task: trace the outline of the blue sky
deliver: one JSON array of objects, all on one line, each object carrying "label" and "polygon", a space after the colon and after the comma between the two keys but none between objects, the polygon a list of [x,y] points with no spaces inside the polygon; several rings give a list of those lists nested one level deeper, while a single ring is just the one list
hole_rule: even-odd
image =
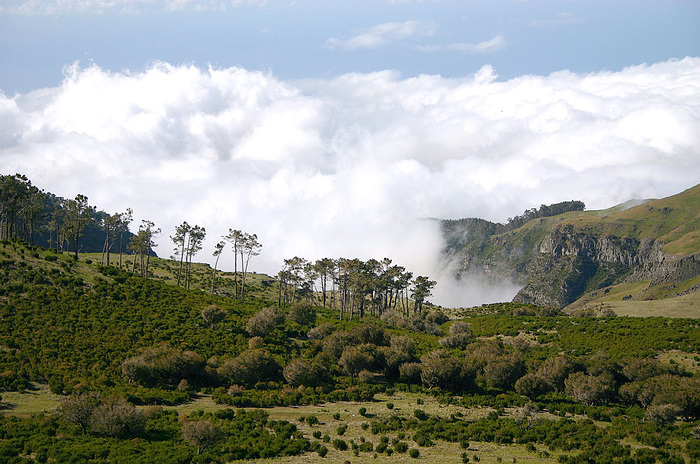
[{"label": "blue sky", "polygon": [[[163,229],[157,252],[167,258],[172,247],[168,238],[182,221],[206,227],[208,238],[198,260],[210,261],[214,243],[232,227],[258,234],[264,249],[250,269],[276,275],[285,258],[357,257],[362,259],[390,257],[395,262],[438,281],[435,300],[444,305],[466,305],[508,300],[519,290],[514,282],[487,283],[478,275],[455,282],[449,264],[440,261],[441,237],[437,223],[426,218],[480,217],[501,222],[531,207],[568,200],[583,200],[589,209],[606,208],[631,199],[666,197],[697,184],[700,167],[700,2],[696,0],[421,1],[219,0],[0,0],[0,173],[24,173],[39,187],[64,197],[86,194],[91,203],[111,213],[133,208],[136,218],[133,229],[145,218]],[[233,268],[231,252],[218,264],[227,271]]]},{"label": "blue sky", "polygon": [[[392,68],[406,77],[425,73],[453,77],[471,74],[487,63],[493,66],[502,80],[525,74],[545,74],[564,69],[579,72],[615,70],[632,65],[700,55],[700,2],[693,0],[600,1],[588,0],[527,1],[523,0],[472,1],[468,0],[385,1],[375,0],[336,1],[314,0],[251,2],[171,2],[163,0],[101,0],[65,1],[5,0],[0,3],[0,87],[7,95],[60,83],[64,66],[73,62],[98,64],[102,69],[141,71],[155,61],[222,67],[238,66],[251,70],[266,70],[284,79],[334,76],[350,72],[369,72]],[[370,34],[379,40],[352,47],[346,46],[353,38]]]}]

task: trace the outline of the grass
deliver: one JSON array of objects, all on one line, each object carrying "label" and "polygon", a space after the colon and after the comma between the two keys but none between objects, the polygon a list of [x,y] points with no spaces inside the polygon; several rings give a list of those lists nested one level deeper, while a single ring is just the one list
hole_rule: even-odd
[{"label": "grass", "polygon": [[602,211],[591,211],[570,216],[564,223],[573,225],[577,230],[592,230],[605,235],[614,235],[620,237],[630,237],[640,239],[653,239],[660,240],[665,244],[663,249],[666,253],[683,256],[695,253],[700,249],[700,184],[673,196],[657,200],[649,200],[644,203],[634,207],[621,210],[615,207]]},{"label": "grass", "polygon": [[660,353],[657,357],[658,360],[664,363],[675,364],[692,374],[696,375],[700,373],[700,356],[696,353],[689,353],[675,350],[673,351],[668,351]]},{"label": "grass", "polygon": [[[276,280],[268,275],[249,272],[246,275],[246,293],[272,301],[277,301],[278,288]],[[149,272],[151,277],[164,282],[169,285],[177,285],[177,278],[180,263],[176,260],[156,257],[150,257]],[[209,264],[203,263],[191,263],[191,288],[199,289],[207,292],[211,291],[211,281],[213,270]],[[234,277],[238,280],[239,289],[242,272],[238,272],[237,277],[234,272],[217,271],[215,290],[217,294],[223,295],[234,296]],[[84,263],[89,261],[99,264],[103,262],[102,253],[82,253],[79,260]],[[122,262],[127,271],[131,271],[134,257],[130,255],[123,255]],[[110,253],[110,265],[114,266],[119,264],[119,254]],[[136,271],[139,274],[139,262],[137,258]]]},{"label": "grass", "polygon": [[700,318],[700,292],[696,292],[678,297],[647,301],[619,301],[606,303],[618,316],[639,317],[657,317],[682,318]]},{"label": "grass", "polygon": [[585,308],[597,309],[608,308],[613,310],[617,316],[642,317],[700,318],[700,291],[697,290],[681,296],[677,295],[691,289],[700,284],[700,275],[687,281],[675,284],[667,283],[654,286],[650,286],[648,281],[618,284],[607,288],[589,292],[563,310],[569,314]]},{"label": "grass", "polygon": [[44,384],[35,384],[33,383],[30,390],[23,392],[3,392],[0,410],[0,414],[7,415],[26,417],[36,414],[54,412],[60,404],[61,397],[50,392],[48,385]]},{"label": "grass", "polygon": [[[529,247],[538,242],[551,230],[568,225],[573,226],[575,232],[593,233],[602,236],[628,237],[640,240],[647,239],[659,240],[665,244],[663,250],[667,253],[679,256],[686,256],[700,251],[700,184],[681,193],[664,199],[648,200],[629,209],[620,205],[604,210],[596,210],[580,212],[572,212],[550,217],[532,220],[518,229],[500,235],[501,241],[508,248],[516,249],[523,243],[527,243]],[[483,256],[488,257],[492,251],[488,246]]]},{"label": "grass", "polygon": [[[359,443],[361,437],[377,446],[380,436],[372,435],[370,431],[362,429],[362,423],[396,414],[406,416],[412,415],[415,409],[421,409],[429,414],[448,417],[452,414],[461,413],[464,419],[476,419],[487,416],[492,408],[467,408],[454,405],[440,405],[435,398],[409,393],[400,393],[393,395],[378,395],[375,401],[367,403],[344,402],[294,407],[279,407],[266,409],[272,420],[286,420],[295,424],[310,440],[318,441],[313,436],[313,431],[321,431],[322,435],[328,434],[332,439],[340,438],[348,442],[352,439]],[[258,464],[287,463],[331,463],[348,461],[352,463],[389,463],[430,462],[436,464],[461,462],[460,455],[466,451],[457,444],[439,441],[433,447],[418,447],[407,432],[403,441],[409,444],[409,448],[418,448],[421,454],[417,459],[411,458],[408,453],[381,454],[374,458],[374,452],[361,452],[358,457],[353,455],[352,450],[338,451],[328,444],[328,455],[322,459],[316,452],[298,456],[250,461]],[[54,413],[60,404],[61,397],[50,392],[47,385],[35,384],[32,390],[21,393],[9,392],[2,393],[3,402],[2,415],[25,416],[42,413]],[[511,463],[515,457],[517,462],[540,463],[555,463],[557,455],[553,452],[551,458],[543,458],[519,445],[499,445],[491,443],[471,442],[467,453],[472,461],[475,454],[482,463],[496,463],[499,456],[504,463]],[[188,404],[165,408],[175,410],[183,417],[196,410],[213,411],[226,408],[213,402],[210,395],[201,395]],[[300,416],[316,416],[322,423],[312,426],[299,421]],[[338,436],[337,430],[340,425],[348,426],[343,436]],[[367,409],[366,418],[358,414],[361,406]],[[390,402],[395,405],[390,411],[386,405]],[[397,434],[386,434],[391,440]],[[340,414],[340,420],[332,418],[336,414]],[[419,398],[423,400],[424,404],[417,404]],[[553,418],[548,414],[542,414],[546,417]]]},{"label": "grass", "polygon": [[474,455],[478,456],[481,463],[496,463],[499,456],[505,464],[516,462],[523,463],[556,463],[558,454],[553,453],[551,457],[544,458],[527,451],[524,446],[516,445],[497,445],[490,443],[470,442],[470,450],[463,450],[457,443],[442,442],[437,442],[435,446],[422,448],[411,442],[410,448],[418,448],[421,455],[416,459],[411,458],[407,453],[401,454],[395,453],[390,456],[379,454],[376,459],[373,452],[361,453],[356,458],[350,451],[341,452],[329,447],[329,453],[325,458],[321,458],[315,453],[307,453],[306,455],[293,457],[247,461],[250,463],[261,464],[284,463],[323,464],[349,462],[353,464],[360,463],[394,464],[399,463],[413,463],[428,462],[432,464],[452,464],[462,462],[460,457],[462,453],[466,451],[472,464]]}]

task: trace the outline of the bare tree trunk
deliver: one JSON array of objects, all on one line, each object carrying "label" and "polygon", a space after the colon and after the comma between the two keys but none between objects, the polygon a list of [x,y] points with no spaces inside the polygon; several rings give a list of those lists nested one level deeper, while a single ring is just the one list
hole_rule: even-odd
[{"label": "bare tree trunk", "polygon": [[119,253],[119,267],[121,270],[122,266],[122,262],[123,242],[123,230],[121,230],[120,233]]},{"label": "bare tree trunk", "polygon": [[183,236],[183,241],[181,249],[181,256],[179,269],[178,274],[178,279],[177,283],[178,287],[180,286],[182,270],[183,268],[183,261],[185,253],[185,241]]},{"label": "bare tree trunk", "polygon": [[[151,251],[150,244],[148,250],[148,251],[146,259],[145,274],[146,278],[148,276],[148,272],[150,263],[150,257]],[[150,239],[149,240],[150,242]]]},{"label": "bare tree trunk", "polygon": [[220,255],[218,255],[216,261],[215,260],[215,265],[213,270],[212,279],[211,293],[213,294],[214,292],[215,286],[216,272]]}]

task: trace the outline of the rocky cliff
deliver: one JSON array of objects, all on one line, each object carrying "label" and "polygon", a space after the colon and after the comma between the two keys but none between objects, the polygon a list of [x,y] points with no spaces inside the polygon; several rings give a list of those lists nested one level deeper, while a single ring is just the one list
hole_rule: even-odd
[{"label": "rocky cliff", "polygon": [[[512,230],[486,226],[473,220],[461,223],[453,221],[451,232],[453,236],[461,229],[463,238],[458,248],[454,239],[446,249],[446,255],[458,262],[458,274],[479,273],[494,281],[505,279],[524,285],[513,301],[564,308],[586,292],[623,282],[648,281],[653,285],[686,281],[700,275],[700,184],[680,194],[660,200],[651,200],[630,208],[620,206],[601,211],[576,211],[549,217],[534,219]],[[469,227],[477,227],[478,233],[470,235]]]},{"label": "rocky cliff", "polygon": [[593,290],[624,281],[635,281],[648,280],[653,285],[680,282],[690,279],[700,274],[700,253],[683,256],[676,256],[664,253],[662,241],[650,239],[623,238],[611,235],[601,236],[584,232],[576,232],[571,224],[551,231],[540,244],[538,254],[528,267],[528,284],[515,296],[514,301],[549,306],[563,307],[571,303],[587,291]]}]

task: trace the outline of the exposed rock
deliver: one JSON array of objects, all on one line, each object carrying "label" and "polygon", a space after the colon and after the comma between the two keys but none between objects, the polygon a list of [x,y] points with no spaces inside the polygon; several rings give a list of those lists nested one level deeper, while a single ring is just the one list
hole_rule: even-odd
[{"label": "exposed rock", "polygon": [[668,255],[662,251],[663,242],[651,240],[640,240],[610,236],[599,237],[593,233],[575,232],[571,225],[552,230],[540,244],[538,256],[534,259],[528,268],[528,283],[516,296],[513,301],[543,305],[552,305],[561,308],[574,301],[586,291],[625,281],[650,280],[652,285],[680,282],[693,278],[700,273],[700,253],[683,257]]}]

